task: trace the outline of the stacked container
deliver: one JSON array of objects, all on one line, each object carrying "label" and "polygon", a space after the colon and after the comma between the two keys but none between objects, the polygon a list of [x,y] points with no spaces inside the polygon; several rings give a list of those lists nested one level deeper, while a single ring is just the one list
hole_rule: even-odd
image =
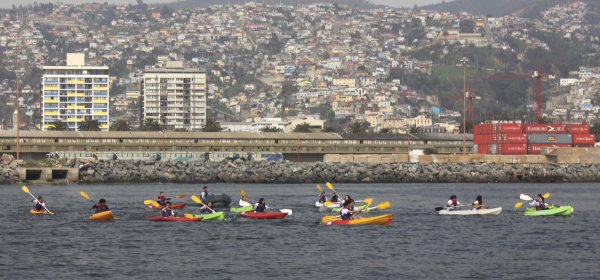
[{"label": "stacked container", "polygon": [[572,135],[572,143],[574,147],[592,147],[595,145],[596,139],[595,135],[590,133],[590,126],[586,124],[573,124],[569,126],[569,131]]},{"label": "stacked container", "polygon": [[481,124],[474,126],[473,142],[477,145],[477,152],[481,154],[527,154],[527,136],[522,133],[522,125],[518,123],[498,123],[496,124]]}]

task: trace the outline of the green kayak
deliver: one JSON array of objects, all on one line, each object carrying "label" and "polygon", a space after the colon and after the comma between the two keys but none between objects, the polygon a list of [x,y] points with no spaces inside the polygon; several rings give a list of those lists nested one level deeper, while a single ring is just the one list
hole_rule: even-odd
[{"label": "green kayak", "polygon": [[202,221],[223,221],[224,219],[224,212],[220,211],[219,212],[215,212],[208,214],[195,214],[194,213],[193,218],[202,218]]},{"label": "green kayak", "polygon": [[230,208],[230,212],[235,213],[245,212],[249,211],[253,211],[253,206],[249,205],[251,206],[237,207],[238,208],[234,207]]},{"label": "green kayak", "polygon": [[534,208],[526,208],[524,214],[526,216],[568,216],[572,215],[573,211],[573,207],[571,206],[563,206],[557,207],[551,206],[547,209],[538,211]]},{"label": "green kayak", "polygon": [[[356,206],[355,207],[356,210],[363,210],[364,212],[368,212],[369,210],[369,205],[365,204],[364,205]],[[332,208],[327,208],[332,212],[339,212],[341,209],[341,207],[336,207]]]}]

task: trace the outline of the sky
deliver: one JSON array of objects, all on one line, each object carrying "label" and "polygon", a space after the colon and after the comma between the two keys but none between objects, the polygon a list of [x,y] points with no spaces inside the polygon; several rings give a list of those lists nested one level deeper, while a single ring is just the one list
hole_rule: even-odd
[{"label": "sky", "polygon": [[[441,0],[373,0],[374,3],[388,5],[396,7],[412,7],[416,4],[421,6],[433,3],[438,3],[443,1]],[[59,2],[70,3],[95,2],[103,3],[106,2],[113,4],[126,4],[130,3],[135,4],[136,0],[69,0],[62,0]],[[10,8],[14,4],[24,4],[22,5],[30,4],[36,2],[58,2],[60,1],[44,0],[22,0],[18,1],[0,1],[0,8]],[[146,3],[169,2],[164,0],[145,0]],[[222,2],[231,2],[229,1],[237,2],[234,0],[225,0]]]}]

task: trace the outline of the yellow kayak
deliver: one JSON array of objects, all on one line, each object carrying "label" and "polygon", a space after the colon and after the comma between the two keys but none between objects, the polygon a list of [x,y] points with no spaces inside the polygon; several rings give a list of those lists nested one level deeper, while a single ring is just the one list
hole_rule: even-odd
[{"label": "yellow kayak", "polygon": [[31,209],[30,212],[32,214],[47,214],[49,213],[45,210],[38,211],[34,209]]},{"label": "yellow kayak", "polygon": [[393,214],[386,214],[377,216],[361,218],[357,219],[343,220],[341,218],[333,216],[327,216],[323,217],[323,223],[327,225],[337,224],[340,225],[388,225],[392,222],[393,218]]},{"label": "yellow kayak", "polygon": [[106,221],[110,221],[113,220],[113,216],[112,211],[103,211],[105,212],[100,212],[89,216],[90,220]]}]

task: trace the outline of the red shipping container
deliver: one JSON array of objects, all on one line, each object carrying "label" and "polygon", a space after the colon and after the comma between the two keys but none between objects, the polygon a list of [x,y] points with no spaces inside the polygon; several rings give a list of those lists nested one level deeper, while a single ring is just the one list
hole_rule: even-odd
[{"label": "red shipping container", "polygon": [[477,147],[477,153],[480,154],[487,154],[488,152],[489,146],[484,144],[478,144]]},{"label": "red shipping container", "polygon": [[492,124],[478,124],[473,126],[473,133],[476,134],[492,134],[493,132],[493,128]]},{"label": "red shipping container", "polygon": [[531,144],[529,145],[528,146],[528,154],[541,154],[541,148],[548,147],[571,147],[571,145],[569,144]]},{"label": "red shipping container", "polygon": [[500,154],[514,155],[515,154],[527,154],[527,144],[503,144],[500,148]]},{"label": "red shipping container", "polygon": [[473,143],[476,144],[491,144],[493,143],[492,138],[494,137],[490,134],[474,134],[473,137]]},{"label": "red shipping container", "polygon": [[500,123],[498,124],[494,124],[494,133],[523,133],[523,129],[522,124],[518,123]]},{"label": "red shipping container", "polygon": [[569,132],[572,134],[589,134],[590,132],[590,126],[587,124],[573,124],[569,125]]},{"label": "red shipping container", "polygon": [[526,124],[524,127],[523,132],[527,134],[535,134],[554,133],[556,134],[567,133],[567,125],[563,124]]},{"label": "red shipping container", "polygon": [[574,146],[575,145],[592,145],[596,143],[596,138],[594,134],[573,134],[572,137]]},{"label": "red shipping container", "polygon": [[504,135],[503,136],[503,143],[512,144],[527,144],[527,135],[525,134],[506,134]]}]

